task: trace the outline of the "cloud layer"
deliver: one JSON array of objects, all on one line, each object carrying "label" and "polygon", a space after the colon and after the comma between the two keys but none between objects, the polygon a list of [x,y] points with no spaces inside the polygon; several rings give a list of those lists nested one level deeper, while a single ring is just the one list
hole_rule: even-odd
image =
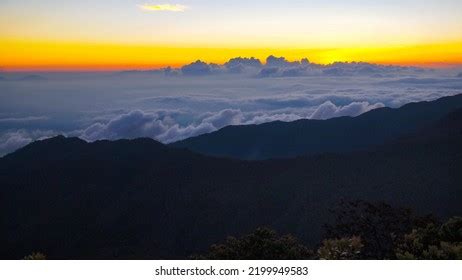
[{"label": "cloud layer", "polygon": [[[357,116],[368,111],[378,108],[383,107],[382,103],[370,104],[367,102],[353,102],[345,106],[337,106],[331,102],[327,101],[319,106],[313,112],[305,110],[294,111],[288,110],[278,110],[267,112],[244,112],[239,109],[227,109],[216,112],[210,112],[200,115],[197,120],[186,126],[180,126],[169,113],[162,115],[156,112],[146,112],[139,110],[131,111],[117,116],[105,123],[98,122],[88,127],[76,135],[88,141],[93,141],[101,139],[131,139],[139,137],[150,137],[165,143],[169,143],[210,132],[217,130],[230,125],[240,125],[259,124],[274,121],[293,121],[301,119],[328,119],[333,117],[348,116]],[[172,115],[177,114],[174,111]]]},{"label": "cloud layer", "polygon": [[59,134],[79,137],[89,140],[149,137],[168,143],[216,130],[229,125],[257,124],[274,121],[292,121],[300,119],[324,119],[343,116],[355,116],[382,106],[398,107],[410,102],[436,99],[440,97],[462,93],[462,79],[458,77],[461,70],[429,69],[378,65],[365,63],[336,63],[329,65],[312,64],[309,60],[289,61],[283,57],[269,56],[264,63],[255,58],[236,57],[221,65],[213,64],[198,60],[181,68],[170,68],[148,71],[128,71],[117,73],[41,73],[42,79],[32,82],[23,78],[36,74],[2,73],[4,79],[0,81],[0,155],[10,152],[34,140]]}]

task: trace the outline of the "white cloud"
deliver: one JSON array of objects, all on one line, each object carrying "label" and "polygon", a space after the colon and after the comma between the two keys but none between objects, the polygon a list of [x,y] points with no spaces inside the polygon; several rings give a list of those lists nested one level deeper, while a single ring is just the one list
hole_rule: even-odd
[{"label": "white cloud", "polygon": [[106,123],[97,122],[84,129],[78,136],[86,140],[91,141],[103,139],[131,139],[141,137],[149,137],[165,143],[169,143],[206,133],[212,132],[224,127],[231,125],[240,125],[259,124],[274,121],[293,121],[301,119],[324,119],[342,116],[356,116],[373,109],[383,107],[383,103],[370,104],[367,102],[353,102],[344,106],[337,106],[331,102],[327,101],[317,107],[314,111],[309,109],[300,109],[288,108],[284,110],[245,112],[239,109],[226,109],[216,112],[207,112],[198,117],[197,121],[193,121],[185,125],[180,125],[173,115],[165,114],[161,115],[157,112],[145,112],[140,110],[136,110],[121,114],[115,117]]},{"label": "white cloud", "polygon": [[29,131],[22,129],[14,131],[9,131],[1,135],[0,136],[0,156],[7,154],[16,150],[36,140],[43,139],[57,135],[57,133],[52,131],[45,131],[39,130]]},{"label": "white cloud", "polygon": [[105,124],[98,122],[84,129],[79,136],[85,140],[92,141],[103,139],[108,139],[112,140],[119,139],[131,139],[141,137],[148,137],[156,139],[165,143],[168,143],[205,133],[211,132],[228,125],[236,124],[240,124],[242,120],[242,113],[238,110],[230,110],[221,111],[213,114],[208,114],[198,124],[191,123],[185,126],[181,126],[170,116],[161,116],[157,113],[144,112],[140,110],[136,110],[117,116]]},{"label": "white cloud", "polygon": [[310,118],[313,119],[322,119],[320,120],[327,119],[337,117],[346,116],[350,116],[354,117],[362,114],[371,110],[379,108],[384,107],[384,104],[380,103],[373,104],[369,104],[369,102],[353,102],[345,106],[337,106],[331,102],[327,101],[318,107],[315,111]]},{"label": "white cloud", "polygon": [[178,4],[142,4],[144,5],[139,5],[139,8],[143,10],[157,12],[165,11],[172,12],[184,12],[188,7],[184,5]]},{"label": "white cloud", "polygon": [[212,125],[213,124],[207,123],[202,123],[198,125],[189,125],[186,127],[181,127],[177,124],[169,128],[166,132],[161,135],[154,137],[158,140],[165,143],[169,143],[188,138],[211,132],[216,130],[217,128]]},{"label": "white cloud", "polygon": [[208,64],[202,61],[199,60],[195,62],[187,65],[186,65],[181,68],[183,75],[195,76],[206,75],[212,73],[212,67]]},{"label": "white cloud", "polygon": [[97,122],[84,130],[81,136],[84,139],[92,141],[103,139],[119,139],[124,138],[131,139],[139,137],[151,137],[153,138],[166,132],[168,127],[164,125],[157,114],[150,113],[146,113],[140,110],[135,110],[128,113],[125,113],[114,118],[105,124]]},{"label": "white cloud", "polygon": [[227,109],[219,112],[208,117],[203,120],[203,123],[208,123],[212,124],[215,128],[220,128],[229,125],[237,125],[242,123],[243,117],[241,110],[231,109]]},{"label": "white cloud", "polygon": [[28,133],[17,131],[19,132],[11,132],[4,134],[1,138],[0,151],[0,155],[2,155],[12,151],[14,151],[28,144],[34,140],[26,134]]}]

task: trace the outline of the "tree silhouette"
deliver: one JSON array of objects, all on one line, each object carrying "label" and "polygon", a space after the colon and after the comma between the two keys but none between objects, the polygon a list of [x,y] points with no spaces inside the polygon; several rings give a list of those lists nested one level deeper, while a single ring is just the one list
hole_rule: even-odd
[{"label": "tree silhouette", "polygon": [[410,232],[416,220],[409,209],[401,208],[395,208],[383,202],[376,203],[372,203],[360,200],[347,202],[342,200],[337,208],[330,210],[335,218],[333,223],[325,226],[326,230],[326,239],[339,239],[347,237],[356,236],[360,237],[364,246],[361,252],[361,258],[368,259],[390,259],[395,258],[394,246],[405,234]]},{"label": "tree silhouette", "polygon": [[224,243],[220,244],[215,244],[211,246],[207,253],[203,255],[193,256],[194,259],[223,260],[266,260],[299,259],[314,259],[314,253],[299,242],[296,238],[291,235],[280,236],[273,230],[266,228],[258,228],[252,233],[239,238],[233,237],[228,237]]},{"label": "tree silhouette", "polygon": [[449,259],[462,259],[462,217],[455,217],[448,220],[447,222],[440,226],[435,223],[430,223],[424,226],[413,229],[410,233],[405,235],[401,243],[397,245],[396,252],[396,257],[399,259],[434,259],[438,260]]}]

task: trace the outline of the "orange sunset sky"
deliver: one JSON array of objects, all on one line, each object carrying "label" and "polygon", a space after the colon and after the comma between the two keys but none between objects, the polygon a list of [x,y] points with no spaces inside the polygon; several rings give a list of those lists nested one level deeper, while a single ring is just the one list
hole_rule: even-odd
[{"label": "orange sunset sky", "polygon": [[326,64],[338,61],[362,61],[374,63],[436,67],[462,66],[462,1],[453,0],[425,1],[409,0],[367,1],[363,0],[305,1],[218,1],[192,0],[173,3],[126,0],[102,1],[53,1],[0,0],[0,66],[3,71],[58,71],[146,69],[183,65],[199,59],[209,62],[222,63],[233,57],[242,56],[264,59],[271,54],[297,60],[306,57],[313,62]]}]

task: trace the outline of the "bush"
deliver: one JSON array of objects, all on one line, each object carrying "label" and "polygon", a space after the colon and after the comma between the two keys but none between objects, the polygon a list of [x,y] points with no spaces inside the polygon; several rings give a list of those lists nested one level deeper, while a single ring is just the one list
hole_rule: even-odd
[{"label": "bush", "polygon": [[29,255],[24,257],[23,259],[26,260],[46,260],[46,255],[42,254],[44,253],[37,252],[33,252],[33,253]]},{"label": "bush", "polygon": [[450,219],[444,224],[440,226],[433,224],[429,224],[424,227],[413,229],[411,233],[405,235],[404,240],[396,247],[396,258],[401,259],[449,260],[456,259],[462,259],[462,218],[458,217],[455,217]]},{"label": "bush", "polygon": [[362,242],[360,237],[350,237],[352,238],[330,239],[324,240],[321,247],[318,249],[318,253],[319,259],[326,260],[351,260],[360,259],[361,253],[363,246]]},{"label": "bush", "polygon": [[226,241],[222,244],[218,244],[212,245],[207,253],[203,255],[193,256],[194,259],[223,260],[284,260],[314,259],[314,253],[302,244],[294,237],[290,235],[279,236],[275,231],[265,228],[259,228],[252,233],[241,238],[232,237],[228,237]]},{"label": "bush", "polygon": [[341,201],[336,209],[330,210],[335,219],[333,223],[326,225],[326,234],[325,239],[342,239],[346,237],[356,236],[360,237],[363,245],[361,252],[361,259],[390,259],[395,258],[395,253],[394,249],[395,245],[404,235],[412,230],[415,219],[410,210],[403,208],[395,208],[385,203],[371,203],[359,200],[349,202]]}]

